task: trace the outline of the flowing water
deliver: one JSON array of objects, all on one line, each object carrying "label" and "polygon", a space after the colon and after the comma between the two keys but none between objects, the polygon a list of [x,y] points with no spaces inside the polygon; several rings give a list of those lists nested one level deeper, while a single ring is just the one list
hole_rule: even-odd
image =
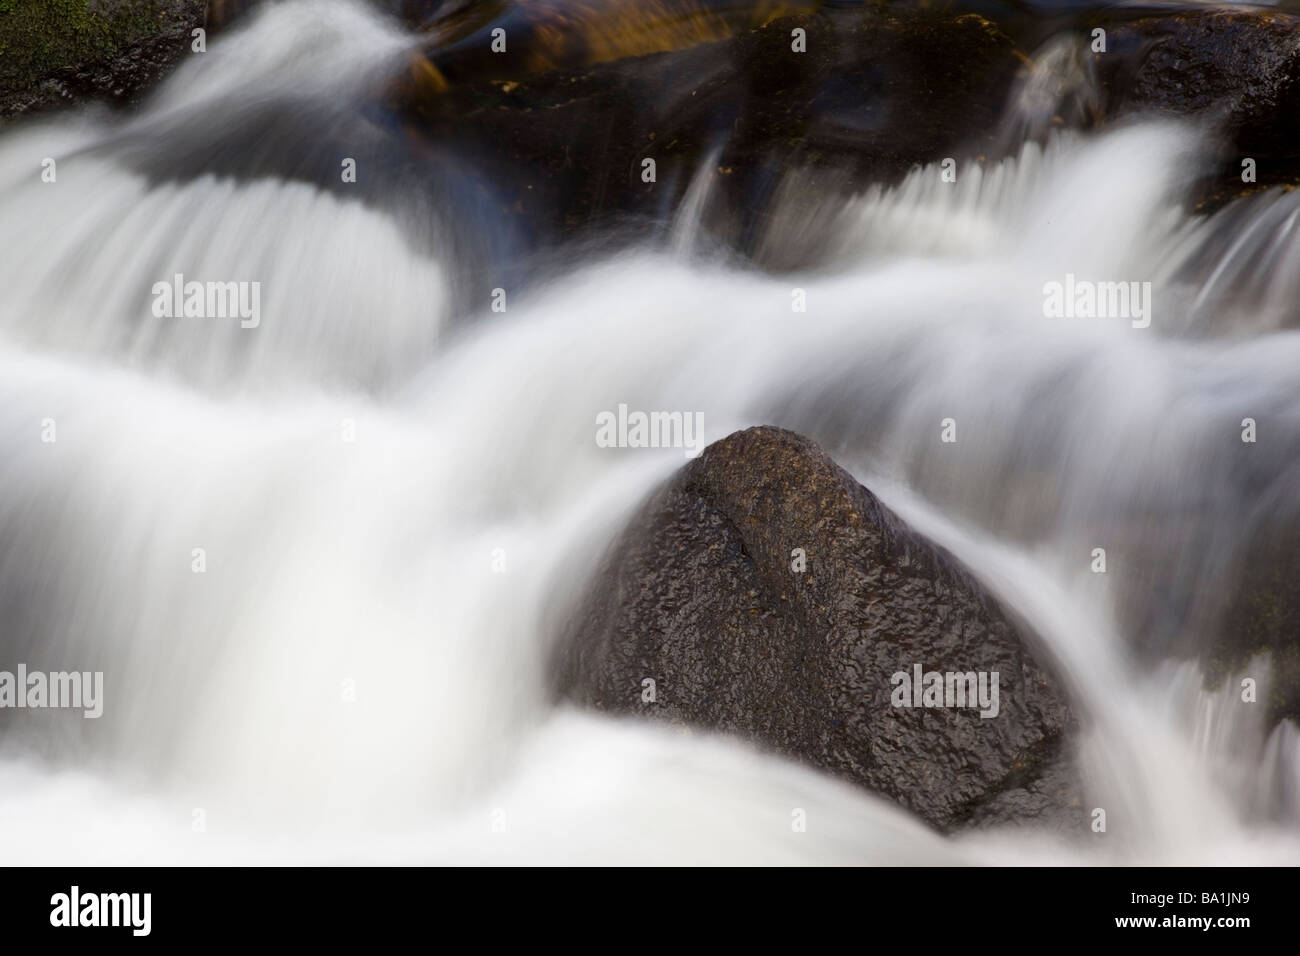
[{"label": "flowing water", "polygon": [[[899,185],[814,209],[792,173],[764,243],[813,227],[831,238],[820,267],[791,276],[766,275],[713,249],[700,225],[710,203],[707,162],[664,242],[568,261],[560,254],[498,314],[464,288],[473,248],[464,211],[371,187],[363,203],[284,172],[285,149],[312,150],[312,131],[346,130],[354,103],[412,42],[357,3],[302,1],[278,5],[182,68],[138,117],[62,116],[0,135],[0,669],[104,671],[104,714],[6,710],[0,744],[0,858],[7,862],[775,862],[779,863],[1300,862],[1300,734],[1237,704],[1236,680],[1208,691],[1190,654],[1150,667],[1130,653],[1137,619],[1177,643],[1192,618],[1175,608],[1126,612],[1123,569],[1092,575],[1088,556],[1109,520],[1156,512],[1197,518],[1146,543],[1199,594],[1216,587],[1252,528],[1297,486],[1300,343],[1289,279],[1300,262],[1293,196],[1267,196],[1208,220],[1188,219],[1180,202],[1202,161],[1201,130],[1148,122],[1089,136],[1062,134],[946,185],[930,167]],[[606,543],[654,485],[683,464],[682,451],[597,448],[595,414],[619,405],[703,412],[708,441],[755,423],[783,424],[818,440],[914,526],[950,549],[1033,625],[1072,691],[1082,721],[1078,750],[1091,804],[1108,810],[1109,832],[1071,839],[1027,829],[941,838],[886,801],[733,742],[581,713],[552,701],[545,668],[551,643]],[[1153,280],[1153,321],[1044,318],[1043,284],[1067,275]],[[261,282],[262,322],[153,316],[150,289],[174,274]],[[200,155],[247,151],[240,176],[158,174]],[[287,103],[303,127],[277,131],[250,121]],[[1265,422],[1270,441],[1243,447],[1237,436],[1243,416]],[[936,442],[944,418],[959,420],[958,445]],[[57,183],[40,182],[42,158],[57,158]],[[806,291],[807,313],[791,313],[792,288]],[[792,809],[807,811],[807,832],[791,832]]]}]

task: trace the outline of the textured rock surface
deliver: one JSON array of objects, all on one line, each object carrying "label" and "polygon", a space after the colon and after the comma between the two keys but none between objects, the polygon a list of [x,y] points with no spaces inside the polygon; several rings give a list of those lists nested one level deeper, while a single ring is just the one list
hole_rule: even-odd
[{"label": "textured rock surface", "polygon": [[[1286,12],[1258,10],[1192,9],[1115,21],[1124,11],[1111,10],[1093,23],[1107,30],[1107,51],[1090,55],[1102,89],[1105,114],[1110,120],[1151,114],[1207,120],[1220,133],[1223,149],[1221,164],[1205,181],[1196,207],[1203,212],[1216,209],[1232,199],[1272,185],[1295,185],[1300,177],[1300,17]],[[1241,181],[1241,160],[1247,156],[1257,161],[1256,182],[1246,184]]]},{"label": "textured rock surface", "polygon": [[203,25],[205,4],[203,0],[0,0],[0,117],[12,117],[39,112],[85,100],[101,100],[116,104],[133,103],[158,81],[190,48],[190,30]]},{"label": "textured rock surface", "polygon": [[[1071,716],[1060,686],[1032,657],[1023,631],[951,557],[913,533],[813,444],[789,431],[756,427],[716,443],[686,467],[646,505],[609,556],[573,621],[557,662],[561,692],[590,706],[737,734],[888,795],[938,827],[1029,819],[1066,828],[1084,823],[1064,749]],[[999,672],[1000,714],[991,719],[964,708],[897,708],[891,705],[892,675],[919,664],[928,670]],[[806,551],[807,571],[792,571],[792,550]],[[655,681],[655,702],[643,702],[643,680]]]},{"label": "textured rock surface", "polygon": [[1206,114],[1222,119],[1237,135],[1240,147],[1255,152],[1294,155],[1300,142],[1293,124],[1300,115],[1300,104],[1294,95],[1300,80],[1300,17],[1274,12],[1206,10],[1143,18],[1107,28],[1107,52],[1092,54],[1108,96],[1108,113],[1115,115],[1152,111],[1182,116]]}]

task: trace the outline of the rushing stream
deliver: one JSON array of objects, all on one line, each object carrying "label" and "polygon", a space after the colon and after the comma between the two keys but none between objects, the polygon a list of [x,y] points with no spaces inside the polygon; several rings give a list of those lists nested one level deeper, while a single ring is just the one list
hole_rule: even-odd
[{"label": "rushing stream", "polygon": [[[1189,218],[1182,201],[1205,156],[1201,130],[1167,121],[1056,135],[945,184],[935,166],[844,202],[783,183],[761,246],[807,230],[825,238],[819,266],[790,275],[767,274],[719,250],[699,226],[711,200],[707,161],[663,239],[550,255],[495,313],[488,290],[465,288],[479,251],[514,247],[444,196],[386,195],[372,180],[361,201],[284,174],[283,155],[318,148],[313,131],[346,129],[356,102],[413,41],[356,1],[298,0],[272,7],[180,69],[138,115],[63,114],[0,135],[0,669],[103,671],[104,714],[6,710],[0,718],[0,858],[9,863],[303,861],[354,862],[1300,862],[1300,733],[1236,706],[1238,677],[1207,691],[1194,655],[1142,663],[1129,649],[1138,626],[1174,647],[1253,529],[1300,486],[1300,332],[1294,331],[1300,194],[1270,195],[1206,218]],[[708,442],[752,424],[779,424],[815,439],[916,528],[948,548],[1034,627],[1069,685],[1082,723],[1078,753],[1091,800],[1114,821],[1105,836],[1067,838],[1026,828],[940,837],[887,801],[733,742],[579,712],[553,702],[546,667],[552,640],[607,542],[647,493],[683,463],[682,451],[597,448],[594,416],[619,405],[702,412]],[[1088,565],[1109,521],[1155,512],[1198,517],[1159,525],[1142,544],[1180,572],[1185,603],[1135,608],[1120,565],[1099,576]],[[1149,328],[1124,318],[1045,318],[1043,284],[1069,275],[1151,280]],[[152,289],[176,275],[260,282],[259,322],[156,315]],[[240,176],[158,171],[244,149]],[[248,117],[287,103],[303,123],[269,130]],[[945,417],[959,420],[963,441],[947,447],[934,439]],[[1268,440],[1239,442],[1244,417],[1256,418]],[[808,832],[790,831],[794,807],[807,809]],[[40,181],[44,158],[57,159],[57,182]],[[1034,125],[1013,102],[1008,129]],[[805,291],[807,313],[791,312],[792,288]]]}]

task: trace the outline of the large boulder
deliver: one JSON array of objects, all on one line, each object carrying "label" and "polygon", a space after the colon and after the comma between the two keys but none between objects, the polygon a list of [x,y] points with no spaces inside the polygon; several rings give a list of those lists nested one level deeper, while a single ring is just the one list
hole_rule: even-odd
[{"label": "large boulder", "polygon": [[[1036,639],[950,555],[913,532],[811,442],[789,431],[761,426],[712,444],[649,501],[613,548],[566,629],[557,664],[560,692],[592,708],[741,736],[891,797],[939,829],[1031,819],[1064,828],[1083,825],[1085,818],[1066,747],[1072,716],[1061,686],[1039,660]],[[917,665],[925,672],[998,673],[997,716],[984,718],[975,707],[895,706],[899,672],[912,676]]]}]

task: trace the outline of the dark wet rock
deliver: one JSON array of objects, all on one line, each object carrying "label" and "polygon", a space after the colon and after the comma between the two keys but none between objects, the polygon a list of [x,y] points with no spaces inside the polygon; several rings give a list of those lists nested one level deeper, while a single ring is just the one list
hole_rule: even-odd
[{"label": "dark wet rock", "polygon": [[[679,38],[679,48],[660,49],[640,35],[626,50],[572,40],[618,27],[597,19],[565,24],[565,30],[544,30],[511,14],[463,28],[466,36],[449,44],[443,35],[388,94],[387,105],[436,150],[454,149],[496,185],[499,213],[541,236],[562,237],[595,222],[666,220],[698,173],[717,174],[706,226],[730,246],[750,252],[772,192],[792,168],[835,171],[835,188],[846,192],[901,175],[917,163],[975,155],[993,143],[996,118],[1019,63],[1012,41],[981,16],[918,11],[828,7],[749,25],[742,19],[713,23],[693,42]],[[490,29],[499,21],[510,28],[508,53],[490,52]],[[793,50],[795,30],[803,31],[807,52]],[[655,162],[655,181],[643,179],[647,159]]]},{"label": "dark wet rock", "polygon": [[[1204,450],[1204,460],[1216,463],[1190,477],[1145,490],[1137,490],[1129,507],[1096,519],[1093,543],[1108,546],[1108,576],[1115,584],[1120,625],[1138,654],[1153,665],[1168,660],[1196,661],[1208,687],[1221,687],[1225,679],[1246,676],[1257,678],[1264,722],[1271,725],[1284,718],[1300,721],[1300,498],[1300,421],[1289,393],[1242,394],[1238,414],[1228,416]],[[1248,414],[1260,428],[1255,442],[1242,442],[1240,420]],[[1255,660],[1264,660],[1268,674],[1254,669]]]},{"label": "dark wet rock", "polygon": [[1089,818],[1089,807],[1082,802],[1080,782],[1072,763],[1068,759],[1060,758],[1045,765],[1035,767],[1020,779],[1010,778],[1003,790],[973,811],[965,825],[973,827],[1014,825],[1053,830],[1063,833],[1080,830],[1085,826],[1084,820]]},{"label": "dark wet rock", "polygon": [[[1299,33],[1294,15],[1246,10],[1082,11],[1045,19],[1001,6],[996,22],[973,12],[791,1],[779,18],[757,3],[702,0],[554,2],[371,0],[408,26],[426,32],[424,50],[381,96],[384,111],[422,143],[434,179],[457,179],[458,189],[479,195],[486,213],[539,248],[602,226],[608,238],[646,239],[646,227],[664,229],[694,180],[704,176],[710,185],[701,214],[704,235],[773,269],[795,269],[818,260],[828,230],[776,220],[774,199],[793,176],[829,204],[876,183],[895,181],[913,166],[951,157],[960,165],[1016,151],[1004,116],[1009,97],[1035,64],[1032,55],[1049,36],[1074,36],[1088,63],[1088,109],[1067,110],[1046,125],[1106,123],[1146,112],[1217,120],[1226,147],[1220,168],[1207,177],[1192,204],[1207,211],[1260,185],[1297,182],[1300,162],[1293,90]],[[255,7],[255,0],[211,0],[207,19],[215,30]],[[1093,25],[1107,29],[1107,53],[1087,53]],[[1257,184],[1240,181],[1240,157],[1257,158]],[[493,29],[507,32],[507,52],[491,51]],[[792,50],[794,30],[803,30],[806,53]],[[645,160],[655,161],[655,181],[642,180]]]},{"label": "dark wet rock", "polygon": [[[788,431],[765,427],[740,432],[710,446],[647,503],[609,554],[567,630],[557,664],[561,693],[600,710],[735,734],[891,797],[939,828],[1030,820],[1063,828],[1085,825],[1065,741],[1073,721],[1061,686],[1035,659],[1034,638],[950,556],[913,532],[811,442]],[[891,676],[919,664],[927,671],[999,672],[999,715],[983,719],[975,709],[893,707]],[[807,571],[792,571],[792,551],[806,552]],[[655,701],[643,702],[644,680],[654,680]]]},{"label": "dark wet rock", "polygon": [[[1150,563],[1145,576],[1155,584],[1150,591],[1164,601],[1165,640],[1154,646],[1151,637],[1162,609],[1158,602],[1148,614],[1150,631],[1137,630],[1140,648],[1159,657],[1198,657],[1209,688],[1246,675],[1259,682],[1259,705],[1265,709],[1264,720],[1269,726],[1285,718],[1300,722],[1300,516],[1289,502],[1277,508],[1267,507],[1248,519],[1235,544],[1229,543],[1230,534],[1194,536],[1188,542],[1191,553],[1203,549],[1194,579],[1186,574],[1187,562]],[[1267,674],[1255,670],[1255,661],[1264,661]]]},{"label": "dark wet rock", "polygon": [[[1110,541],[1110,570],[1119,575],[1119,616],[1136,652],[1151,665],[1170,660],[1197,661],[1207,688],[1220,688],[1225,680],[1246,676],[1257,679],[1264,722],[1270,726],[1285,718],[1300,721],[1300,516],[1291,502],[1277,500],[1281,496],[1291,498],[1294,478],[1284,474],[1272,488],[1260,491],[1260,506],[1234,519],[1217,518],[1210,504],[1200,513],[1152,510],[1148,515],[1099,525],[1098,539]],[[1267,672],[1255,670],[1255,661],[1263,661]]]},{"label": "dark wet rock", "polygon": [[[1240,196],[1273,185],[1293,185],[1300,180],[1300,17],[1290,13],[1260,10],[1196,9],[1166,12],[1127,20],[1110,19],[1123,13],[1110,12],[1093,23],[1107,30],[1107,52],[1090,54],[1102,89],[1106,117],[1113,120],[1141,114],[1201,119],[1210,122],[1222,137],[1223,158],[1196,196],[1197,211],[1211,211]],[[1254,183],[1243,183],[1241,159],[1249,157],[1257,161]]]},{"label": "dark wet rock", "polygon": [[[594,223],[633,222],[628,233],[643,238],[646,219],[663,223],[702,169],[714,180],[704,226],[721,243],[755,256],[769,223],[770,199],[791,170],[818,181],[820,192],[853,193],[871,183],[894,181],[912,166],[953,156],[960,163],[1013,151],[1002,122],[1009,93],[1032,64],[1030,55],[1052,31],[1072,32],[1086,52],[1092,26],[1107,29],[1107,52],[1087,54],[1099,89],[1098,110],[1059,120],[1092,124],[1149,112],[1219,120],[1228,154],[1195,201],[1209,210],[1258,185],[1297,182],[1300,169],[1296,86],[1300,17],[1272,11],[1106,9],[1035,18],[1009,5],[985,5],[998,20],[970,12],[791,0],[777,18],[769,5],[721,0],[592,0],[582,3],[524,3],[505,0],[371,0],[373,5],[428,36],[424,57],[392,85],[383,101],[443,161],[475,171],[495,213],[540,242],[564,238]],[[43,97],[127,96],[151,80],[101,67],[52,80]],[[260,0],[209,0],[206,24],[216,33],[260,5]],[[793,269],[816,258],[819,249],[785,248],[762,264]],[[1241,184],[1239,157],[1258,159],[1257,184]],[[166,50],[154,46],[135,55],[148,64],[166,62]],[[491,30],[507,30],[507,52],[491,52]],[[646,158],[657,163],[655,183],[640,179]],[[806,34],[806,53],[791,50],[795,29]]]},{"label": "dark wet rock", "polygon": [[1266,707],[1269,723],[1285,718],[1300,722],[1300,522],[1293,520],[1285,525],[1260,530],[1259,536],[1253,540],[1249,557],[1242,565],[1227,604],[1206,669],[1211,680],[1242,673],[1250,677],[1249,662],[1260,656],[1268,660],[1270,669],[1266,692],[1260,702]]},{"label": "dark wet rock", "polygon": [[61,0],[5,0],[0,3],[0,119],[28,115],[91,99],[121,106],[138,102],[191,48],[191,30],[204,24],[204,0]]},{"label": "dark wet rock", "polygon": [[1300,117],[1300,102],[1295,95],[1300,78],[1300,17],[1277,12],[1210,10],[1164,14],[1113,25],[1107,29],[1107,52],[1092,54],[1100,81],[1107,94],[1107,114],[1117,117],[1136,112],[1153,112],[1179,116],[1204,116],[1219,120],[1248,154],[1293,156],[1300,152],[1300,137],[1294,124]]},{"label": "dark wet rock", "polygon": [[[418,27],[441,9],[446,10],[455,6],[484,5],[483,0],[366,0],[371,4],[400,18],[402,22],[411,27]],[[206,27],[210,35],[217,35],[233,26],[237,26],[251,13],[268,5],[272,0],[206,0]]]},{"label": "dark wet rock", "polygon": [[[600,220],[666,217],[701,170],[712,179],[705,229],[726,245],[753,256],[766,229],[771,198],[791,171],[817,181],[820,193],[851,194],[872,183],[893,181],[914,165],[952,157],[960,163],[1002,156],[1019,145],[1008,140],[1005,111],[1010,93],[1035,65],[1029,54],[1050,36],[1074,36],[1088,60],[1087,108],[1068,111],[1047,126],[1103,123],[1149,113],[1210,119],[1224,137],[1224,165],[1207,180],[1195,201],[1208,210],[1243,192],[1239,159],[1257,158],[1259,185],[1295,181],[1300,151],[1297,80],[1300,17],[1251,10],[1085,11],[1045,20],[1003,9],[997,23],[977,13],[795,2],[784,17],[754,20],[758,5],[674,0],[665,6],[676,18],[641,12],[627,0],[605,0],[579,6],[496,2],[453,6],[451,15],[417,2],[405,11],[408,23],[424,23],[429,31],[425,61],[394,87],[389,101],[420,135],[461,149],[500,186],[500,213],[554,238]],[[818,249],[788,250],[765,265],[791,269],[816,259]],[[489,33],[498,25],[509,33],[509,52],[492,54]],[[1107,29],[1107,52],[1088,53],[1093,26]],[[646,158],[657,162],[656,183],[639,178]],[[806,53],[791,50],[794,30],[805,33]],[[527,182],[511,182],[505,170],[528,170]]]},{"label": "dark wet rock", "polygon": [[214,34],[226,29],[248,14],[254,8],[264,5],[267,0],[207,0],[205,21],[207,29]]}]

